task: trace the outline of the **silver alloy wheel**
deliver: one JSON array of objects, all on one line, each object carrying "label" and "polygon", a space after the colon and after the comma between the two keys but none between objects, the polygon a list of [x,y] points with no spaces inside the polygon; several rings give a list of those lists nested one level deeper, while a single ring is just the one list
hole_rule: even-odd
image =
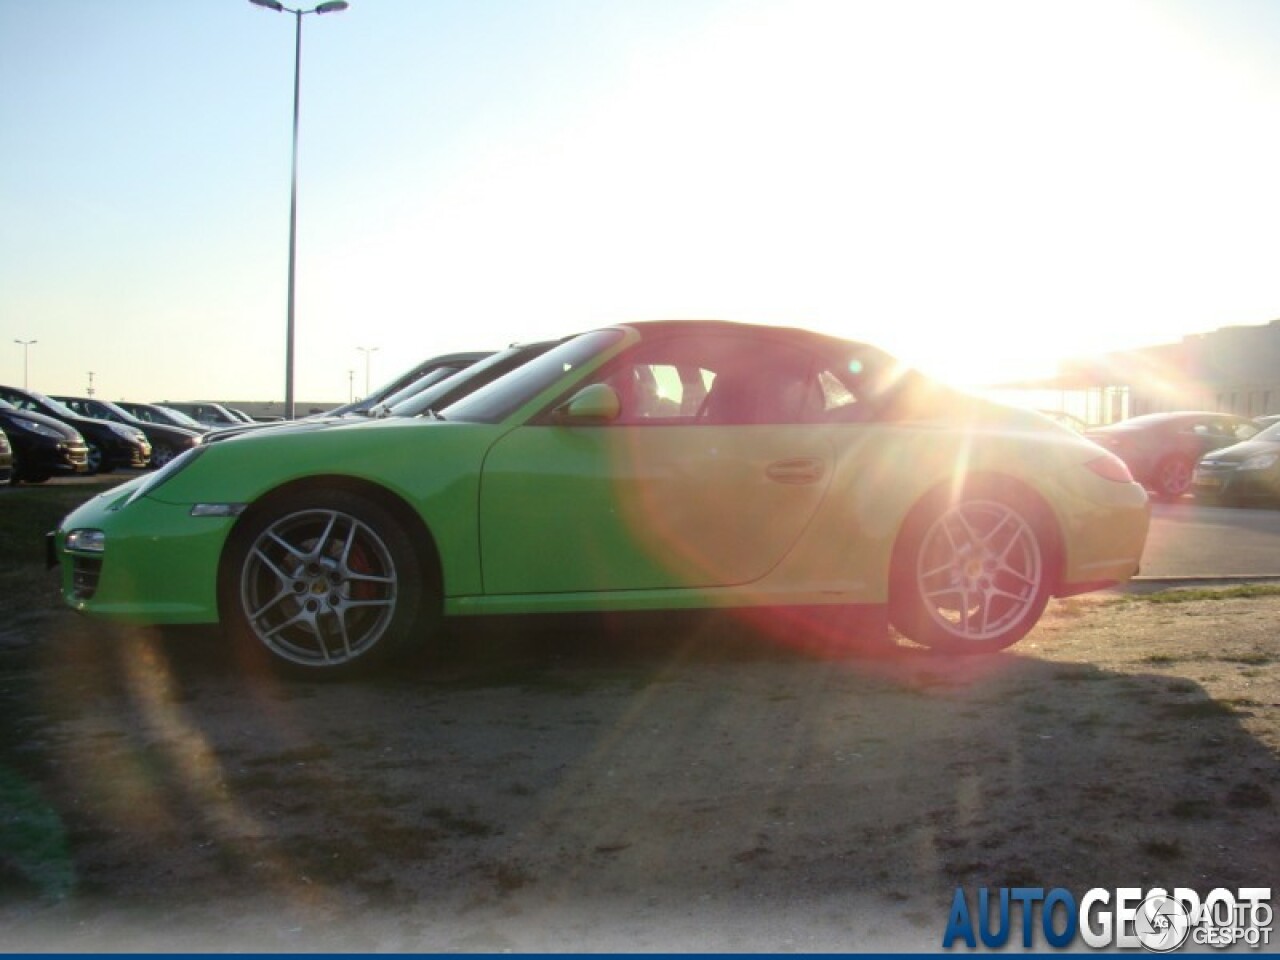
[{"label": "silver alloy wheel", "polygon": [[355,516],[338,510],[315,508],[288,514],[270,524],[257,536],[244,559],[240,573],[240,600],[246,621],[261,644],[280,658],[305,666],[335,666],[359,659],[377,646],[393,620],[398,598],[398,573],[390,549],[375,530]]},{"label": "silver alloy wheel", "polygon": [[917,556],[915,571],[918,592],[934,622],[958,641],[984,642],[996,638],[1012,628],[1041,602],[1045,565],[1040,542],[1032,526],[1013,508],[996,500],[967,500],[958,502],[937,517],[927,529]]},{"label": "silver alloy wheel", "polygon": [[167,445],[162,445],[154,447],[150,462],[150,466],[156,468],[160,468],[168,464],[175,457],[175,449]]},{"label": "silver alloy wheel", "polygon": [[89,474],[96,474],[100,472],[102,468],[104,460],[104,456],[102,450],[98,444],[91,442],[87,444],[87,465]]}]

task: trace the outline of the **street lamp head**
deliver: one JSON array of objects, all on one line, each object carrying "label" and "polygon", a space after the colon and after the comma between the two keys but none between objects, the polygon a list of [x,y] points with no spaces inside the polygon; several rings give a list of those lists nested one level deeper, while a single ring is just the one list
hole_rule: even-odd
[{"label": "street lamp head", "polygon": [[285,9],[283,4],[277,0],[248,0],[253,4],[282,13]]},{"label": "street lamp head", "polygon": [[[314,9],[315,13],[322,14],[345,11],[349,5],[345,0],[327,0],[327,2],[320,3]],[[252,1],[257,3],[257,0]]]}]

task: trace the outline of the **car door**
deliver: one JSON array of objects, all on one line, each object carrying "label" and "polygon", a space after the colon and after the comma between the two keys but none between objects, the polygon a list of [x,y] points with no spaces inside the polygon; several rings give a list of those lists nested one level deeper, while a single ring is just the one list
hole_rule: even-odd
[{"label": "car door", "polygon": [[[783,558],[816,512],[830,481],[831,447],[823,431],[803,423],[798,399],[805,385],[793,382],[774,390],[760,381],[767,369],[786,366],[799,377],[813,376],[804,356],[730,336],[702,336],[637,346],[594,378],[618,394],[621,414],[608,422],[563,424],[547,414],[511,431],[495,444],[484,463],[479,515],[486,594],[562,593],[719,587],[752,582],[763,576]],[[788,409],[780,399],[771,408],[766,398],[788,389],[794,393]],[[735,409],[728,401],[737,390],[749,401]]]}]

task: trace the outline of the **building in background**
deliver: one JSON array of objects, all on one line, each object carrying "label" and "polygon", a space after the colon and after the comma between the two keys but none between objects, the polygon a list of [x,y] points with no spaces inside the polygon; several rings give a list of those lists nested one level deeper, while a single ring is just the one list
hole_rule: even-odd
[{"label": "building in background", "polygon": [[1212,332],[1189,335],[1178,342],[1063,361],[1055,378],[1000,386],[996,392],[1022,404],[1061,411],[1096,426],[1147,413],[1180,410],[1214,411],[1252,417],[1280,413],[1280,319],[1265,325],[1225,327]]}]

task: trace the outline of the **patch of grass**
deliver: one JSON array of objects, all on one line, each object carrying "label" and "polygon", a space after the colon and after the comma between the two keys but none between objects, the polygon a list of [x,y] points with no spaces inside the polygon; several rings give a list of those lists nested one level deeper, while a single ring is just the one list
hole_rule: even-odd
[{"label": "patch of grass", "polygon": [[1169,861],[1181,859],[1184,854],[1180,841],[1176,840],[1169,841],[1159,840],[1146,840],[1139,845],[1139,850],[1144,854],[1156,860]]},{"label": "patch of grass", "polygon": [[1166,704],[1161,707],[1162,712],[1172,719],[1217,719],[1231,717],[1235,715],[1231,707],[1221,702],[1214,700],[1201,700],[1187,703]]},{"label": "patch of grass", "polygon": [[493,866],[489,872],[492,879],[500,892],[505,894],[514,892],[535,882],[537,878],[521,864],[512,862],[501,862]]},{"label": "patch of grass", "polygon": [[1270,584],[1246,584],[1231,587],[1215,588],[1176,588],[1145,594],[1125,594],[1121,601],[1128,603],[1169,604],[1184,603],[1205,600],[1217,600],[1271,596],[1280,596],[1280,585]]},{"label": "patch of grass", "polygon": [[1216,658],[1219,660],[1230,663],[1235,663],[1252,666],[1263,666],[1271,664],[1275,662],[1276,658],[1272,655],[1261,653],[1248,653],[1250,654],[1228,655],[1223,655]]},{"label": "patch of grass", "polygon": [[1271,805],[1272,799],[1270,792],[1264,787],[1254,782],[1242,782],[1232,787],[1226,798],[1227,805],[1236,809],[1261,809]]},{"label": "patch of grass", "polygon": [[434,807],[425,811],[426,816],[434,821],[444,830],[456,835],[476,837],[486,837],[491,836],[498,832],[493,825],[470,817],[457,814],[445,807]]},{"label": "patch of grass", "polygon": [[[21,613],[28,614],[42,608],[51,610],[61,608],[57,590],[57,574],[45,568],[44,535],[55,528],[68,513],[104,490],[103,486],[56,486],[22,487],[5,491],[0,516],[0,540],[8,549],[0,552],[0,615]],[[115,483],[123,482],[127,477],[121,476]],[[13,618],[4,616],[6,623]]]},{"label": "patch of grass", "polygon": [[1185,798],[1177,801],[1170,807],[1169,813],[1173,818],[1188,820],[1207,820],[1212,818],[1214,811],[1214,805],[1208,801],[1201,799]]}]

